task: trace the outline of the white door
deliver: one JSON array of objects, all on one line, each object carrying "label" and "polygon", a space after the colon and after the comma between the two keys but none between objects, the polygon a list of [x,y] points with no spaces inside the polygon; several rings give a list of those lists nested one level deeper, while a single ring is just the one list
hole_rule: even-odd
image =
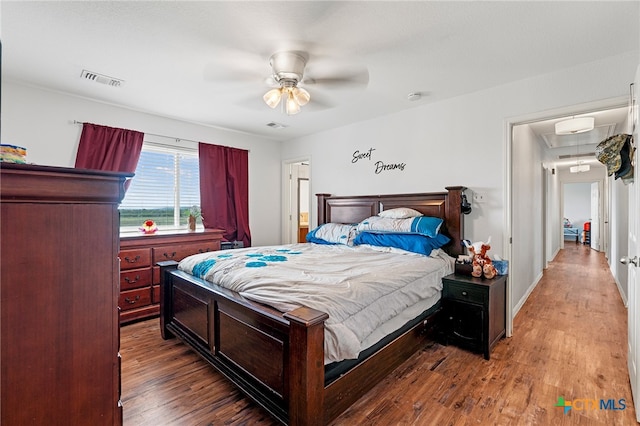
[{"label": "white door", "polygon": [[600,237],[599,239],[600,203],[600,196],[599,183],[594,181],[591,185],[591,219],[590,244],[591,248],[598,251],[600,250],[599,243]]},{"label": "white door", "polygon": [[[628,366],[635,409],[638,422],[640,422],[640,377],[638,373],[638,367],[640,363],[640,355],[637,344],[640,340],[640,330],[638,326],[640,303],[640,243],[639,239],[640,235],[640,165],[637,159],[638,153],[636,153],[635,160],[634,183],[629,185],[630,189],[629,200],[629,232],[628,255],[620,261],[628,264],[629,271],[628,282]],[[640,87],[640,65],[636,73],[634,86],[636,95],[632,102],[633,137],[637,148],[639,141],[639,113],[637,92]]]}]

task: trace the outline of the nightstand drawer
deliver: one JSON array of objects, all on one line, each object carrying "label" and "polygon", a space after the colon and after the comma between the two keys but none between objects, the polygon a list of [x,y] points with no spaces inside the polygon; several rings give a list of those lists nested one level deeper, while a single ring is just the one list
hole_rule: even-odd
[{"label": "nightstand drawer", "polygon": [[480,289],[475,289],[468,285],[460,285],[452,282],[448,282],[447,286],[444,287],[443,298],[450,299],[454,299],[467,302],[473,302],[483,304],[485,300],[485,296],[486,292]]}]

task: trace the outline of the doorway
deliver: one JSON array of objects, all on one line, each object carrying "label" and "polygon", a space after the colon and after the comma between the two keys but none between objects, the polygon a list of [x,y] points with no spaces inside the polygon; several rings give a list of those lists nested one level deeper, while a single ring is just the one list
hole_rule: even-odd
[{"label": "doorway", "polygon": [[[547,266],[563,246],[562,198],[563,182],[578,179],[599,182],[601,223],[609,221],[603,216],[609,211],[604,208],[609,201],[604,184],[606,176],[603,166],[595,159],[594,150],[598,143],[610,135],[622,132],[626,129],[628,99],[622,97],[518,117],[506,121],[506,161],[505,186],[506,224],[504,245],[510,262],[510,273],[507,298],[507,335],[513,333],[511,326],[513,319],[537,284]],[[555,135],[555,123],[572,117],[583,116],[595,116],[595,126],[592,132],[560,138]],[[584,166],[589,160],[590,172],[585,172],[583,167],[578,168],[581,173],[571,173],[570,169],[577,165]],[[609,222],[600,227],[601,234],[607,239]],[[594,172],[596,177],[587,177]]]},{"label": "doorway", "polygon": [[283,244],[290,244],[306,241],[306,235],[309,230],[313,217],[312,211],[310,160],[308,159],[300,159],[296,160],[283,162],[283,195],[282,240]]},{"label": "doorway", "polygon": [[571,243],[578,243],[589,246],[596,251],[603,251],[604,245],[600,234],[602,213],[604,210],[602,192],[603,182],[587,180],[583,182],[565,182],[563,185],[562,206],[563,204],[563,242],[565,245]]}]

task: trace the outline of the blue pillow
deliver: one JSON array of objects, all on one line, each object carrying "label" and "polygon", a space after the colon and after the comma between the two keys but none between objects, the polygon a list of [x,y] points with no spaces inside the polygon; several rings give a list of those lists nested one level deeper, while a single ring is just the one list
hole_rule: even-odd
[{"label": "blue pillow", "polygon": [[432,238],[437,236],[443,223],[443,219],[435,217],[426,216],[414,217],[411,224],[411,232],[418,233]]},{"label": "blue pillow", "polygon": [[356,237],[354,241],[354,245],[367,244],[375,246],[399,248],[408,251],[425,255],[430,255],[432,251],[445,245],[450,241],[450,238],[443,234],[439,234],[432,238],[417,234],[383,233],[360,232]]}]

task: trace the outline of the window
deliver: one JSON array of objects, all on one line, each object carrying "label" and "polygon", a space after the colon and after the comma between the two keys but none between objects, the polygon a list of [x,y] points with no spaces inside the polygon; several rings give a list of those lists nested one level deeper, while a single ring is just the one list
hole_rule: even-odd
[{"label": "window", "polygon": [[198,154],[197,149],[181,147],[173,147],[151,143],[145,141],[142,150],[133,179],[120,206],[120,228],[122,232],[137,231],[144,221],[150,219],[154,221],[160,230],[166,230],[186,228],[188,220],[190,206],[200,205]]}]

